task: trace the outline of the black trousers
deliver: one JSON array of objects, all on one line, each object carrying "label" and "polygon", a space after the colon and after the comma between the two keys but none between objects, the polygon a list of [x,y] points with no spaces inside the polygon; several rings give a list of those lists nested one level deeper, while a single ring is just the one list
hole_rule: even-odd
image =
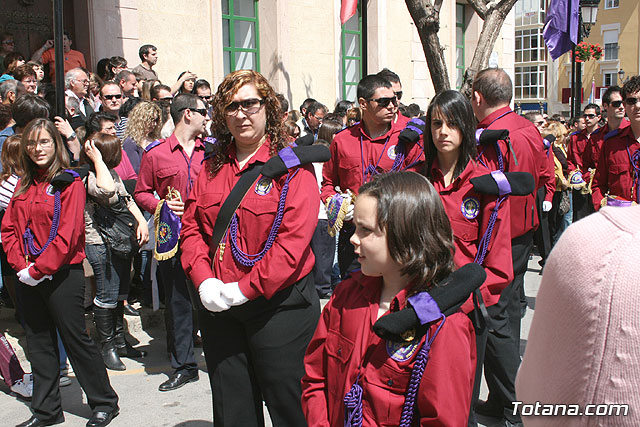
[{"label": "black trousers", "polygon": [[529,257],[533,244],[533,232],[531,231],[523,235],[512,239],[512,255],[514,274],[514,280],[502,292],[497,304],[487,308],[492,321],[492,330],[488,332],[484,363],[485,377],[489,390],[489,400],[504,407],[504,417],[513,422],[519,421],[521,417],[512,415],[512,403],[515,399],[515,382],[517,371],[520,365],[520,328],[521,324],[520,309],[520,290],[523,285]]},{"label": "black trousers", "polygon": [[335,250],[335,237],[329,235],[327,227],[328,220],[319,219],[311,241],[311,248],[315,257],[315,264],[313,270],[314,281],[316,289],[320,292],[326,293],[331,291],[331,274],[333,265]]},{"label": "black trousers", "polygon": [[307,425],[301,407],[301,379],[304,373],[304,354],[317,325],[320,312],[320,305],[311,273],[295,284],[279,292],[269,300],[262,297],[220,313],[212,313],[205,310],[198,311],[205,355],[212,392],[214,426],[219,427],[237,426],[248,427],[264,425],[262,402],[264,398],[274,426],[288,426],[295,427]]},{"label": "black trousers", "polygon": [[549,224],[549,212],[544,212],[542,207],[545,195],[545,188],[543,185],[537,192],[536,202],[537,206],[539,225],[534,234],[534,242],[537,247],[541,257],[544,263],[551,249],[551,236]]},{"label": "black trousers", "polygon": [[573,223],[595,212],[595,209],[593,205],[591,195],[589,194],[583,194],[578,190],[573,190],[572,194],[573,206]]},{"label": "black trousers", "polygon": [[58,386],[60,367],[56,329],[57,327],[75,374],[87,397],[88,403],[93,411],[112,411],[117,407],[118,397],[111,386],[102,357],[95,344],[86,333],[84,315],[84,292],[85,286],[83,270],[80,263],[62,269],[53,276],[53,280],[46,280],[33,287],[18,281],[17,287],[20,297],[27,338],[27,352],[32,367],[34,386],[31,407],[34,414],[39,420],[46,422],[53,421],[62,413],[61,398]]},{"label": "black trousers", "polygon": [[192,304],[188,293],[186,276],[180,262],[180,251],[172,259],[158,262],[158,270],[165,293],[165,323],[167,327],[168,349],[171,355],[171,363],[174,373],[189,374],[195,373],[198,369],[194,354]]},{"label": "black trousers", "polygon": [[340,275],[343,280],[347,277],[349,273],[360,268],[360,265],[354,252],[354,248],[350,241],[351,236],[355,233],[355,226],[350,222],[344,224],[340,232],[338,242],[338,263],[340,270]]}]

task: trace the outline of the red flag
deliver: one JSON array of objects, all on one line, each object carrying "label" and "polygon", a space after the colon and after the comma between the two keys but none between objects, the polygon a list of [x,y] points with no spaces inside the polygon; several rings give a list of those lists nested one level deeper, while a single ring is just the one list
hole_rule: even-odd
[{"label": "red flag", "polygon": [[357,0],[342,0],[341,5],[340,18],[342,26],[353,16],[354,16],[357,10]]}]

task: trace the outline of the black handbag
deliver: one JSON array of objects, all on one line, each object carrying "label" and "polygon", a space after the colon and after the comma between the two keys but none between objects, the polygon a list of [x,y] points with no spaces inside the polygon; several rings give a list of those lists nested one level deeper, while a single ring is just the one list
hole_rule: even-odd
[{"label": "black handbag", "polygon": [[126,197],[119,195],[116,203],[110,206],[106,207],[98,203],[94,202],[94,211],[93,220],[97,230],[103,240],[105,245],[109,248],[112,254],[124,258],[128,258],[138,249],[137,238],[137,221],[127,207]]}]

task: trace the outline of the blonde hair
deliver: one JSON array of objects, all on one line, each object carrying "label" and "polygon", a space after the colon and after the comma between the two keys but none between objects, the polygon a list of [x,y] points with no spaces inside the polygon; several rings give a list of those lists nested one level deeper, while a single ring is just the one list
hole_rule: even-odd
[{"label": "blonde hair", "polygon": [[544,137],[548,135],[553,135],[556,139],[554,143],[556,145],[564,145],[565,138],[568,132],[565,126],[561,123],[557,121],[552,121],[548,123],[547,127],[543,129],[542,136]]},{"label": "blonde hair", "polygon": [[133,108],[129,114],[124,136],[124,138],[131,137],[137,145],[141,146],[141,143],[147,138],[154,140],[159,138],[162,127],[162,113],[160,107],[154,103],[147,101],[142,101]]}]

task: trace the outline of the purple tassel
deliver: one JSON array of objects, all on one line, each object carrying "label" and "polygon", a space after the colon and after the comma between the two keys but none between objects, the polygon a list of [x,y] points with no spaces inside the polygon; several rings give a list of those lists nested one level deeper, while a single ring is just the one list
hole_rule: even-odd
[{"label": "purple tassel", "polygon": [[[633,187],[636,191],[636,202],[640,204],[640,149],[637,149],[630,157],[631,165],[633,169]],[[629,149],[627,146],[627,150],[629,153]]]},{"label": "purple tassel", "polygon": [[347,394],[344,396],[345,412],[344,427],[361,427],[363,422],[362,398],[363,388],[358,384],[359,376]]},{"label": "purple tassel", "polygon": [[50,233],[47,241],[39,250],[35,244],[33,233],[28,223],[25,231],[23,237],[25,248],[25,254],[34,257],[34,258],[40,255],[48,246],[57,235],[59,225],[61,210],[60,190],[57,190],[54,195],[54,211]]}]

